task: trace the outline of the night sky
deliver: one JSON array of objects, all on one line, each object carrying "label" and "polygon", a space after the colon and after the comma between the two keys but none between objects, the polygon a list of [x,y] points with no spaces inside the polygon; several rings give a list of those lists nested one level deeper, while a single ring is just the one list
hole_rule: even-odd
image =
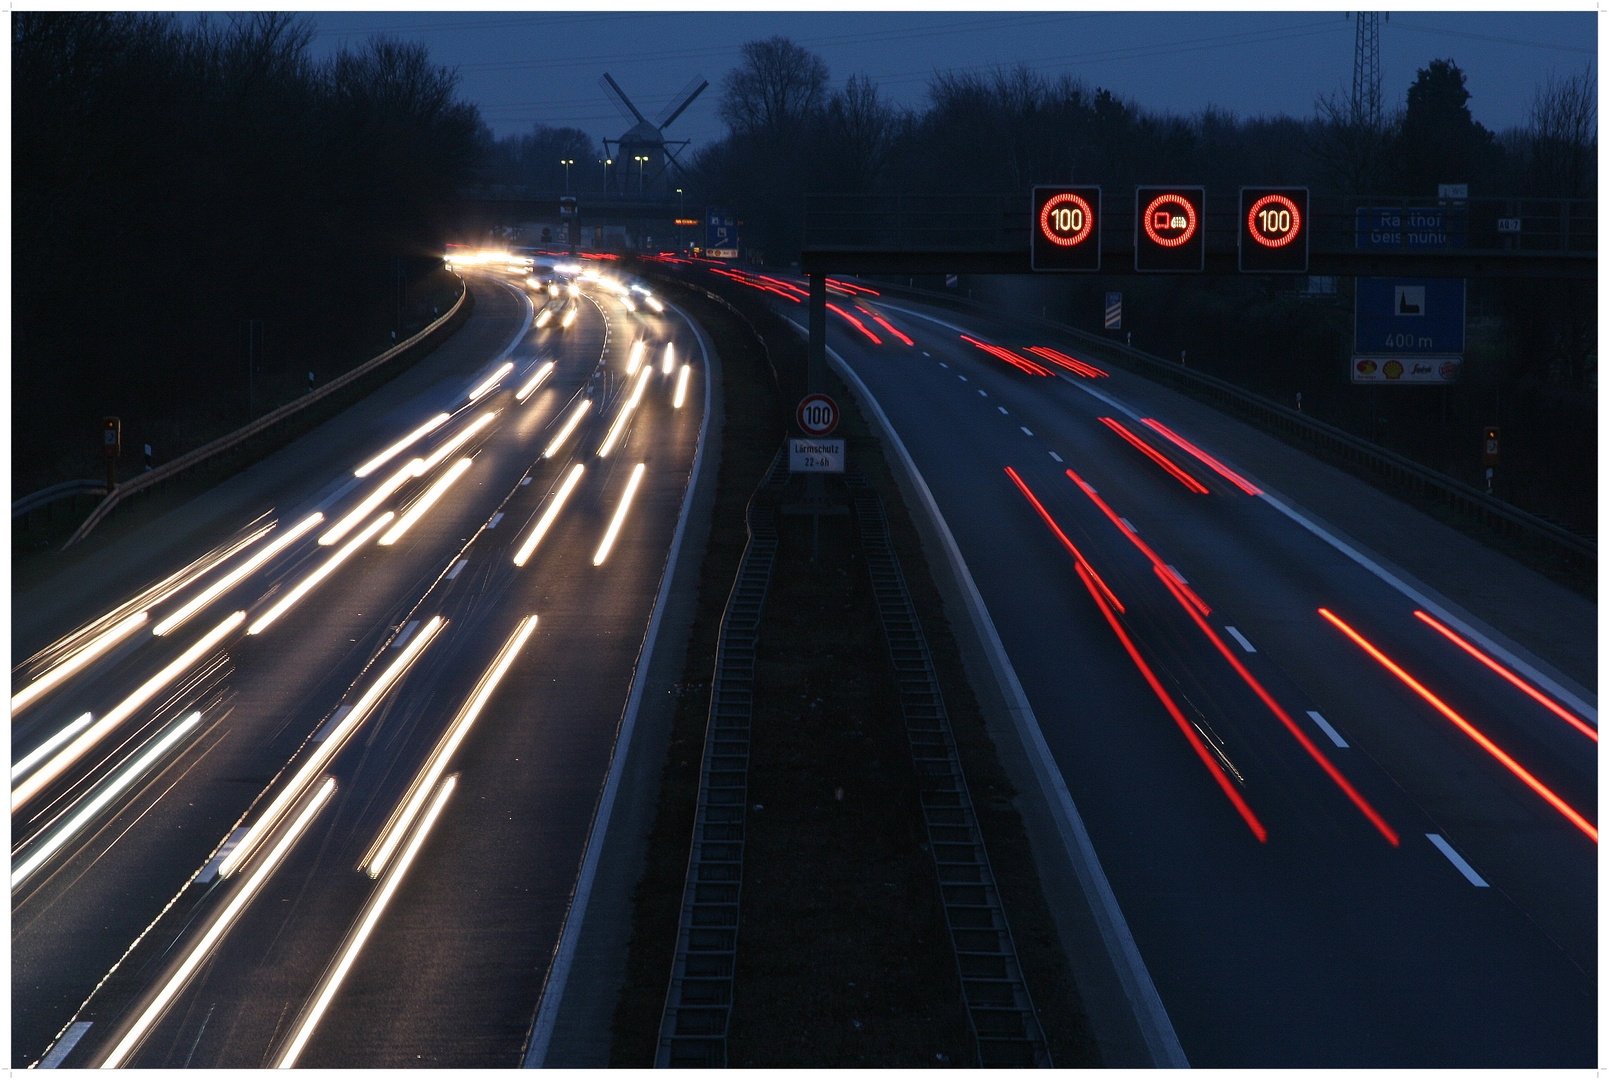
[{"label": "night sky", "polygon": [[[580,127],[598,140],[617,137],[626,127],[596,84],[607,70],[650,119],[697,73],[709,78],[712,87],[666,131],[668,136],[703,143],[725,133],[715,109],[722,75],[738,62],[741,43],[779,33],[815,51],[829,65],[834,88],[856,72],[870,76],[895,102],[920,107],[930,75],[940,69],[982,69],[1024,61],[1046,75],[1073,74],[1148,108],[1190,114],[1210,104],[1241,114],[1311,115],[1315,95],[1350,89],[1355,26],[1339,12],[1245,12],[1231,13],[976,11],[782,13],[647,11],[641,12],[317,12],[316,58],[378,30],[428,44],[434,61],[459,70],[462,95],[476,104],[498,136],[527,131],[534,122]],[[1474,118],[1497,131],[1521,123],[1535,86],[1551,72],[1568,74],[1596,61],[1597,16],[1590,9],[1573,12],[1399,12],[1381,27],[1381,59],[1387,108],[1400,106],[1416,69],[1434,58],[1452,58],[1466,71]]]}]

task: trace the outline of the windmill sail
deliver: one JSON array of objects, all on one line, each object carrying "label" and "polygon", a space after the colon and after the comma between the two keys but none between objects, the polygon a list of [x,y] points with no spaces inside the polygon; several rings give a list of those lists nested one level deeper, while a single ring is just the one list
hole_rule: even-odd
[{"label": "windmill sail", "polygon": [[647,123],[642,115],[630,101],[608,73],[604,73],[599,81],[600,86],[626,120]]},{"label": "windmill sail", "polygon": [[709,84],[701,74],[694,77],[659,115],[655,122],[655,126],[663,129],[676,119]]}]

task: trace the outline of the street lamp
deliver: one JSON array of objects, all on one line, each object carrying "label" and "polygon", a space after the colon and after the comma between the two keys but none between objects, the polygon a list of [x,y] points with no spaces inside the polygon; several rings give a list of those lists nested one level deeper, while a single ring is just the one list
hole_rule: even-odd
[{"label": "street lamp", "polygon": [[573,159],[561,159],[560,164],[566,167],[566,193],[570,192],[570,168],[574,163]]},{"label": "street lamp", "polygon": [[613,159],[604,159],[605,169],[605,191],[609,190],[609,169],[613,164]]},{"label": "street lamp", "polygon": [[638,155],[633,158],[639,163],[639,194],[643,194],[644,174],[645,164],[650,159],[646,156]]},{"label": "street lamp", "polygon": [[683,189],[677,187],[678,200],[679,206],[677,223],[678,239],[678,251],[684,250],[685,246],[683,238],[683,227],[681,223],[685,216],[685,203],[683,193]]}]

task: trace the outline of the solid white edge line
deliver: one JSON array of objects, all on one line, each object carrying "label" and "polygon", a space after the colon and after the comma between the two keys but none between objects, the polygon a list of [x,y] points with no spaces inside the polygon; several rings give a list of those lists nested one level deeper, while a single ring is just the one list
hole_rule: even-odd
[{"label": "solid white edge line", "polygon": [[1306,710],[1307,715],[1313,720],[1338,748],[1349,748],[1349,745],[1334,727],[1315,710]]},{"label": "solid white edge line", "polygon": [[1439,834],[1427,833],[1426,837],[1454,866],[1472,885],[1478,888],[1486,888],[1490,886],[1451,845]]},{"label": "solid white edge line", "polygon": [[629,694],[606,780],[589,833],[581,869],[538,1006],[523,1061],[523,1068],[544,1067],[598,868],[645,689],[646,678],[651,662],[704,462],[711,407],[711,383],[708,353],[701,329],[678,306],[667,302],[665,306],[683,319],[693,331],[703,362],[704,402],[698,444],[683,497],[682,507],[638,663],[634,667]]},{"label": "solid white edge line", "polygon": [[1234,627],[1226,624],[1224,628],[1241,646],[1248,653],[1257,653],[1256,649],[1243,634]]},{"label": "solid white edge line", "polygon": [[[1393,589],[1470,638],[1572,707],[1596,726],[1598,719],[1596,707],[1585,699],[1594,696],[1581,687],[1579,693],[1561,684],[1469,622],[1453,614],[1395,572],[1368,557],[1313,518],[1283,501],[1288,497],[1272,491],[1269,485],[1220,454],[1214,454],[1228,466],[1262,490],[1257,497],[1372,574]],[[1138,422],[1143,419],[1140,414],[1116,399],[1084,382],[1062,375],[1063,381],[1087,393]]]},{"label": "solid white edge line", "polygon": [[40,1061],[36,1068],[45,1069],[56,1069],[92,1026],[93,1021],[74,1021],[63,1036]]},{"label": "solid white edge line", "polygon": [[976,631],[984,646],[1027,754],[1061,835],[1066,853],[1090,902],[1091,910],[1154,1067],[1189,1068],[1184,1051],[1137,947],[1061,773],[1056,764],[970,572],[925,480],[869,388],[830,346],[825,351],[835,370],[853,386],[873,416],[885,440],[895,451],[920,496],[922,507],[941,540]]}]

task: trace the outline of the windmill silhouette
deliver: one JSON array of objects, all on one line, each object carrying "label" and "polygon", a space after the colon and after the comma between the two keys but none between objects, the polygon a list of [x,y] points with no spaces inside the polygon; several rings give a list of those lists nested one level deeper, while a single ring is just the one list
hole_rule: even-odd
[{"label": "windmill silhouette", "polygon": [[605,150],[615,161],[614,178],[619,181],[619,190],[630,191],[633,170],[637,173],[638,187],[645,193],[662,180],[671,165],[683,172],[676,155],[689,144],[690,140],[666,141],[663,132],[709,84],[701,75],[695,76],[651,124],[624,93],[608,73],[604,73],[598,83],[626,121],[635,123],[617,140],[604,139]]}]

